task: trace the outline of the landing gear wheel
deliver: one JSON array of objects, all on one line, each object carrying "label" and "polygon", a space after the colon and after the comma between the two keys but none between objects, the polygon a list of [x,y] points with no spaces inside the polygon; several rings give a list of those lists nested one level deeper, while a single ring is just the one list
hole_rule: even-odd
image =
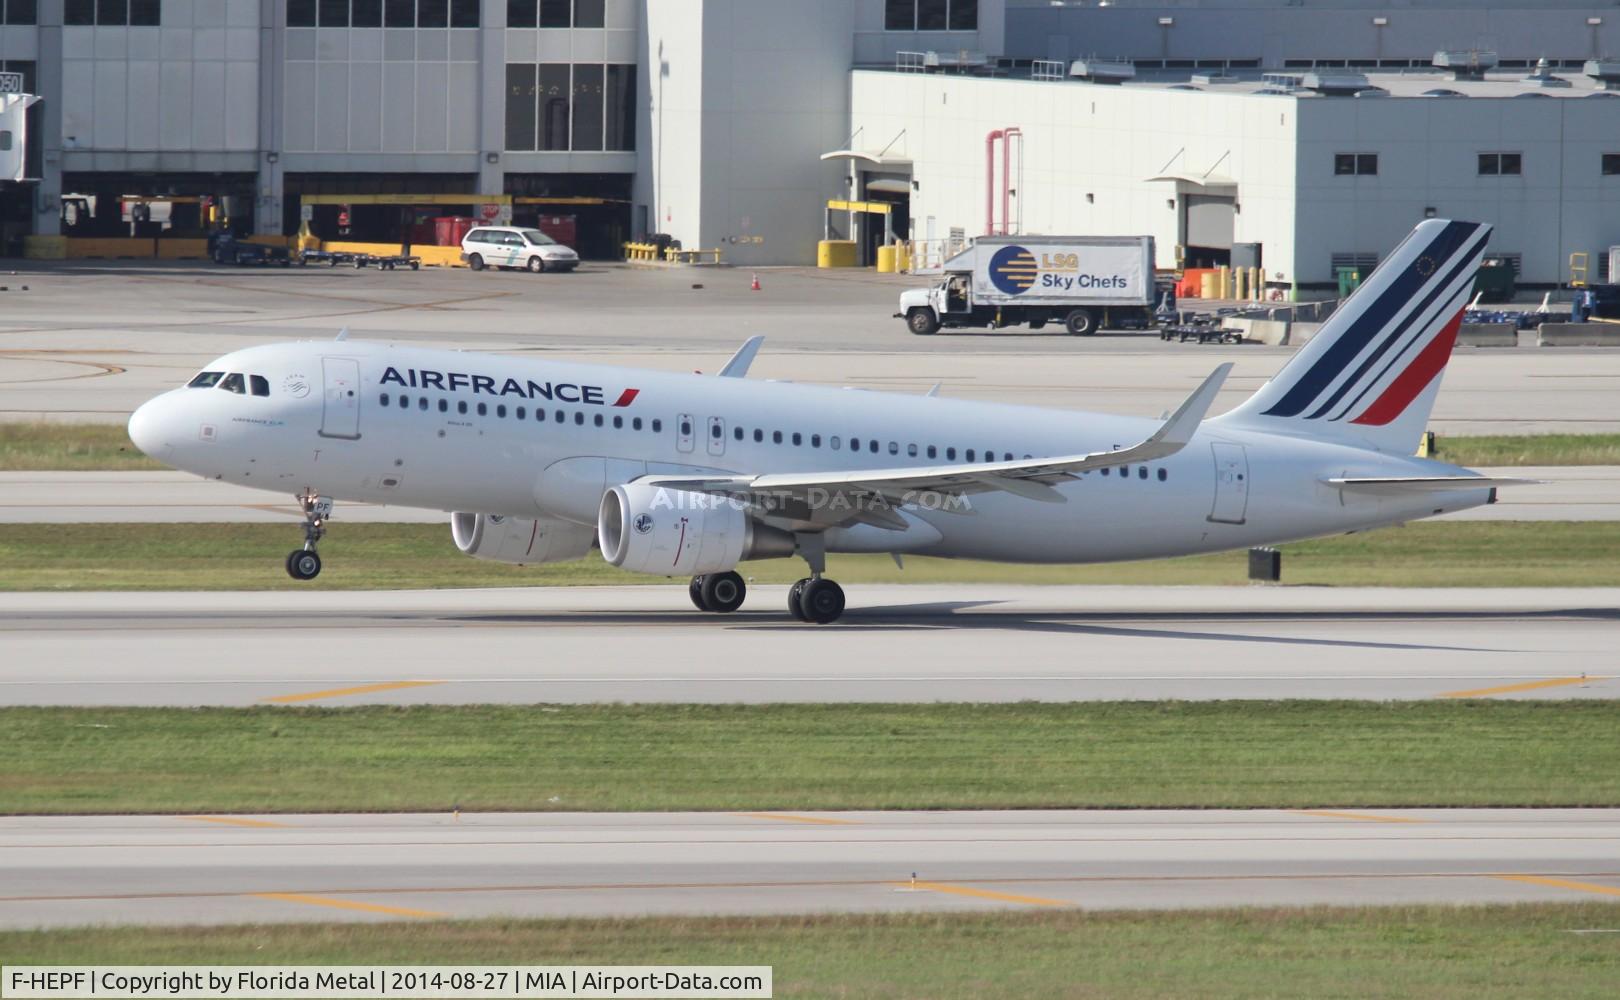
[{"label": "landing gear wheel", "polygon": [[468,259],[468,265],[474,271],[482,271],[486,266],[484,260],[480,254],[471,254]]},{"label": "landing gear wheel", "polygon": [[727,614],[738,611],[746,597],[746,585],[741,575],[733,571],[723,572],[702,577],[701,595],[708,609],[714,613]]},{"label": "landing gear wheel", "polygon": [[711,611],[703,596],[704,575],[692,576],[689,586],[689,596],[694,606],[700,611]]},{"label": "landing gear wheel", "polygon": [[940,324],[931,309],[923,308],[914,308],[908,312],[906,319],[908,328],[914,335],[931,335],[938,331]]},{"label": "landing gear wheel", "polygon": [[532,256],[527,262],[526,268],[530,273],[539,274],[544,272],[545,268],[544,260],[538,256]]},{"label": "landing gear wheel", "polygon": [[1065,325],[1068,333],[1072,335],[1091,335],[1095,333],[1095,319],[1092,313],[1086,309],[1074,309],[1068,313],[1065,319]]},{"label": "landing gear wheel", "polygon": [[322,567],[321,559],[316,551],[300,549],[290,553],[286,562],[286,568],[289,575],[296,580],[310,580],[319,575]]},{"label": "landing gear wheel", "polygon": [[808,581],[804,587],[800,600],[802,610],[805,620],[820,624],[832,623],[841,616],[845,607],[845,597],[841,587],[832,580],[822,578]]},{"label": "landing gear wheel", "polygon": [[790,588],[788,595],[788,608],[793,617],[802,622],[806,622],[810,620],[806,615],[803,606],[802,599],[805,587],[813,581],[806,577],[794,583]]}]

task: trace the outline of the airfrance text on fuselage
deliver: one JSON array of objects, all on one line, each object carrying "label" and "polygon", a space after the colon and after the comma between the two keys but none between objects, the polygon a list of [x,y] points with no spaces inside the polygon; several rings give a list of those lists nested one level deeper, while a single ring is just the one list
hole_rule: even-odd
[{"label": "airfrance text on fuselage", "polygon": [[452,392],[465,389],[476,395],[507,396],[580,404],[621,407],[628,406],[639,393],[638,389],[626,388],[612,404],[607,404],[602,387],[574,383],[526,380],[520,382],[513,378],[507,378],[498,386],[495,377],[409,368],[402,373],[390,365],[379,382],[407,387]]}]

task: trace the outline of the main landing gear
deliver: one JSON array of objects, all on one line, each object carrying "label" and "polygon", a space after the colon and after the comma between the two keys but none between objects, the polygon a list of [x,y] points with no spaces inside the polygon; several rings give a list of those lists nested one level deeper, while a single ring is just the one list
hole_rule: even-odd
[{"label": "main landing gear", "polygon": [[796,539],[799,554],[808,562],[812,576],[797,581],[790,589],[788,596],[788,609],[793,616],[801,621],[825,624],[838,620],[845,608],[845,597],[842,589],[836,582],[825,578],[825,539],[820,533],[801,533]]},{"label": "main landing gear", "polygon": [[725,614],[734,612],[740,608],[746,597],[746,584],[741,575],[733,571],[694,576],[689,585],[689,595],[694,605],[699,610]]},{"label": "main landing gear", "polygon": [[324,534],[326,521],[330,518],[333,505],[332,499],[306,493],[296,496],[304,513],[303,527],[305,538],[304,547],[290,552],[285,564],[288,575],[297,580],[311,580],[320,574],[322,563],[317,551],[317,544]]}]

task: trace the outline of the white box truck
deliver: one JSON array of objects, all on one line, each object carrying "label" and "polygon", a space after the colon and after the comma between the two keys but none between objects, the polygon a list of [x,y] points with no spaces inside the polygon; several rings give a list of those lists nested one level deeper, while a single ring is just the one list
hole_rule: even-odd
[{"label": "white box truck", "polygon": [[898,314],[914,334],[932,334],[942,327],[1004,327],[1022,325],[1038,330],[1049,322],[1062,322],[1072,335],[1093,334],[1099,326],[1144,328],[1152,325],[1155,303],[1154,242],[1151,236],[986,236],[942,264],[943,278],[936,286],[902,292]]}]

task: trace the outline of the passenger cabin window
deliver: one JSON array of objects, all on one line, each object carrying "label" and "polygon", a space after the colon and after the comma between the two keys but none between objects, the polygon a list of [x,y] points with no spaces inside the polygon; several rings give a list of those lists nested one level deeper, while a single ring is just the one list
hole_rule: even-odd
[{"label": "passenger cabin window", "polygon": [[228,373],[219,384],[219,388],[238,394],[245,394],[246,390],[244,376],[239,373]]},{"label": "passenger cabin window", "polygon": [[252,395],[262,397],[268,397],[270,393],[268,380],[264,376],[258,375],[249,375]]},{"label": "passenger cabin window", "polygon": [[206,371],[198,373],[188,384],[188,387],[210,388],[217,384],[222,377],[224,373],[216,371]]}]

